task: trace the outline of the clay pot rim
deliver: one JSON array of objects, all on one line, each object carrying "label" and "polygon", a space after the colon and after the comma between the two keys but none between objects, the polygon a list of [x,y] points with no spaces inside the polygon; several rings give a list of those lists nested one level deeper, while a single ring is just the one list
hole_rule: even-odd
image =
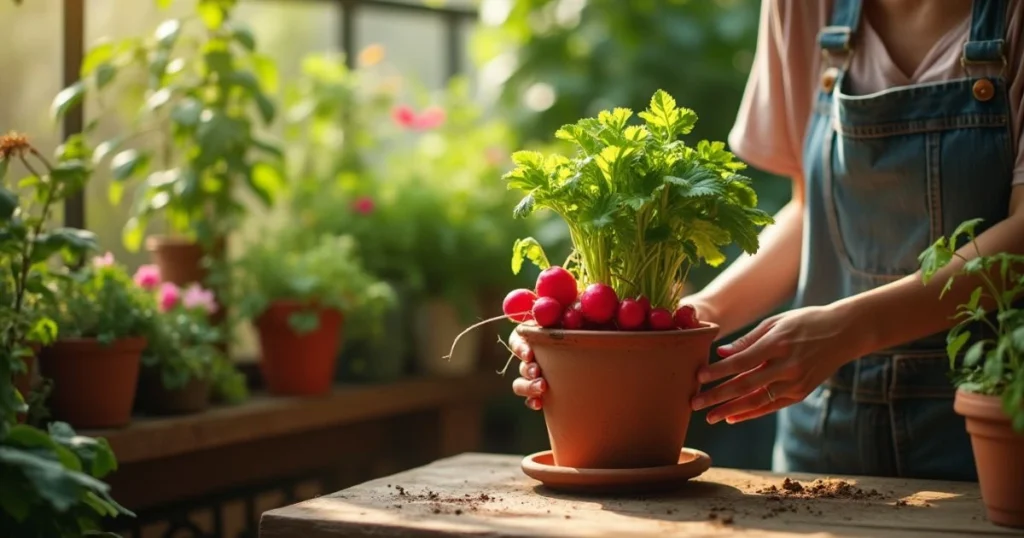
[{"label": "clay pot rim", "polygon": [[146,238],[146,245],[149,250],[159,246],[178,247],[185,247],[198,246],[198,241],[179,236],[173,235],[151,235]]},{"label": "clay pot rim", "polygon": [[546,337],[553,340],[561,340],[566,337],[589,338],[593,339],[610,338],[619,339],[623,338],[638,339],[670,339],[689,338],[694,336],[710,334],[717,334],[720,328],[717,324],[709,322],[701,322],[702,327],[696,329],[656,331],[629,331],[607,330],[580,330],[548,329],[533,325],[519,324],[515,330],[521,334],[538,337]]},{"label": "clay pot rim", "polygon": [[986,395],[957,388],[954,400],[954,410],[959,414],[972,419],[999,422],[1010,423],[1010,418],[1002,409],[1002,396]]},{"label": "clay pot rim", "polygon": [[59,338],[46,348],[52,349],[59,346],[64,347],[90,347],[99,346],[104,349],[117,350],[133,350],[138,349],[140,352],[145,349],[148,344],[147,338],[143,336],[119,338],[108,345],[101,344],[96,337],[85,338],[81,337],[65,338]]}]

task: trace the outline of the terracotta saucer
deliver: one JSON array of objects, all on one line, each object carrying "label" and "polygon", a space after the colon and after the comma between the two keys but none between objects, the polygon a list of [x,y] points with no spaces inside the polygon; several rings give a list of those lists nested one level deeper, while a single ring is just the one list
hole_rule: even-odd
[{"label": "terracotta saucer", "polygon": [[521,467],[525,474],[541,482],[549,489],[560,491],[598,493],[632,493],[658,491],[663,491],[679,487],[689,480],[706,472],[711,467],[711,458],[705,453],[696,449],[682,448],[677,465],[631,469],[585,469],[554,466],[553,453],[549,450],[529,455],[522,460]]}]

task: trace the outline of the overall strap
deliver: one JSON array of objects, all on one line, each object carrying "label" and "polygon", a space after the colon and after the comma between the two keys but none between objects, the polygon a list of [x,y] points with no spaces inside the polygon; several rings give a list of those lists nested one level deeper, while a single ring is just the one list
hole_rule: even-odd
[{"label": "overall strap", "polygon": [[852,51],[852,39],[857,29],[861,16],[862,0],[835,0],[829,25],[821,29],[818,36],[819,43],[825,53],[840,53]]},{"label": "overall strap", "polygon": [[1008,0],[974,0],[972,10],[971,30],[968,42],[964,45],[961,63],[966,68],[971,65],[990,64],[1000,64],[1005,68],[1007,62],[1005,50],[1006,18],[1008,7]]}]

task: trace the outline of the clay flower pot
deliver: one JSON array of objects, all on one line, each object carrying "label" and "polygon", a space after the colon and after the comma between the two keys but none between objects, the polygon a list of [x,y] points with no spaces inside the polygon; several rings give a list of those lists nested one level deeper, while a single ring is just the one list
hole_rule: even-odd
[{"label": "clay flower pot", "polygon": [[[147,239],[147,246],[154,264],[158,266],[163,281],[170,282],[180,286],[186,286],[192,283],[205,283],[208,274],[208,270],[203,263],[204,253],[202,246],[196,242],[169,236],[152,236]],[[225,251],[225,243],[222,239],[216,242],[215,254],[222,255]]]},{"label": "clay flower pot", "polygon": [[164,386],[160,369],[156,367],[143,367],[139,379],[139,396],[141,407],[145,412],[155,415],[180,415],[197,413],[204,411],[209,407],[211,398],[211,385],[208,379],[191,378],[184,386],[172,389],[168,389]]},{"label": "clay flower pot", "polygon": [[1012,431],[1010,418],[1003,412],[1001,398],[962,391],[957,391],[954,403],[954,410],[966,418],[966,429],[970,435],[983,499],[989,520],[996,524],[1011,527],[1024,528],[1024,461],[1020,456],[1024,451],[1024,436]]},{"label": "clay flower pot", "polygon": [[548,330],[522,324],[518,330],[531,347],[549,387],[544,397],[543,409],[555,465],[591,469],[631,469],[676,464],[685,440],[691,414],[690,400],[698,390],[697,370],[708,362],[711,346],[719,330],[717,325],[704,322],[702,328],[683,331],[646,332],[584,331]]},{"label": "clay flower pot", "polygon": [[54,386],[48,404],[54,419],[67,422],[76,429],[123,427],[130,423],[140,368],[140,357],[147,343],[145,338],[131,338],[118,340],[107,346],[94,339],[75,339],[59,340],[50,347],[43,349],[39,357],[39,366],[43,375],[53,380]]},{"label": "clay flower pot", "polygon": [[326,308],[317,309],[320,321],[317,330],[299,335],[289,324],[289,316],[309,308],[297,301],[275,301],[254,323],[258,333],[262,354],[260,362],[260,370],[270,392],[279,395],[320,395],[331,391],[341,339],[343,316],[341,312]]},{"label": "clay flower pot", "polygon": [[421,303],[416,307],[415,322],[416,354],[417,370],[425,375],[452,377],[464,376],[476,371],[480,359],[481,339],[478,331],[469,332],[463,336],[452,357],[445,358],[451,351],[451,344],[466,326],[465,320],[460,319],[458,311],[454,305],[447,301],[434,299]]}]

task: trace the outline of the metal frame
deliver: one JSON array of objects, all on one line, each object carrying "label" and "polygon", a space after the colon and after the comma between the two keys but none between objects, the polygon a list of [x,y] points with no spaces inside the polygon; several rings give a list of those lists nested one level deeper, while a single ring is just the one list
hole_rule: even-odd
[{"label": "metal frame", "polygon": [[[421,14],[430,17],[439,17],[444,21],[446,40],[446,74],[449,79],[463,71],[462,59],[463,47],[460,39],[463,22],[477,18],[478,13],[471,9],[448,7],[431,7],[418,3],[408,3],[397,0],[304,0],[308,2],[332,2],[340,7],[342,15],[340,45],[349,66],[353,67],[356,54],[356,16],[360,10],[368,8]],[[64,88],[79,81],[80,68],[85,52],[85,0],[63,0],[63,78]],[[85,194],[80,192],[66,200],[64,208],[64,222],[67,227],[86,228]],[[84,111],[82,107],[78,107],[65,117],[62,128],[64,138],[81,132],[84,124]]]}]

